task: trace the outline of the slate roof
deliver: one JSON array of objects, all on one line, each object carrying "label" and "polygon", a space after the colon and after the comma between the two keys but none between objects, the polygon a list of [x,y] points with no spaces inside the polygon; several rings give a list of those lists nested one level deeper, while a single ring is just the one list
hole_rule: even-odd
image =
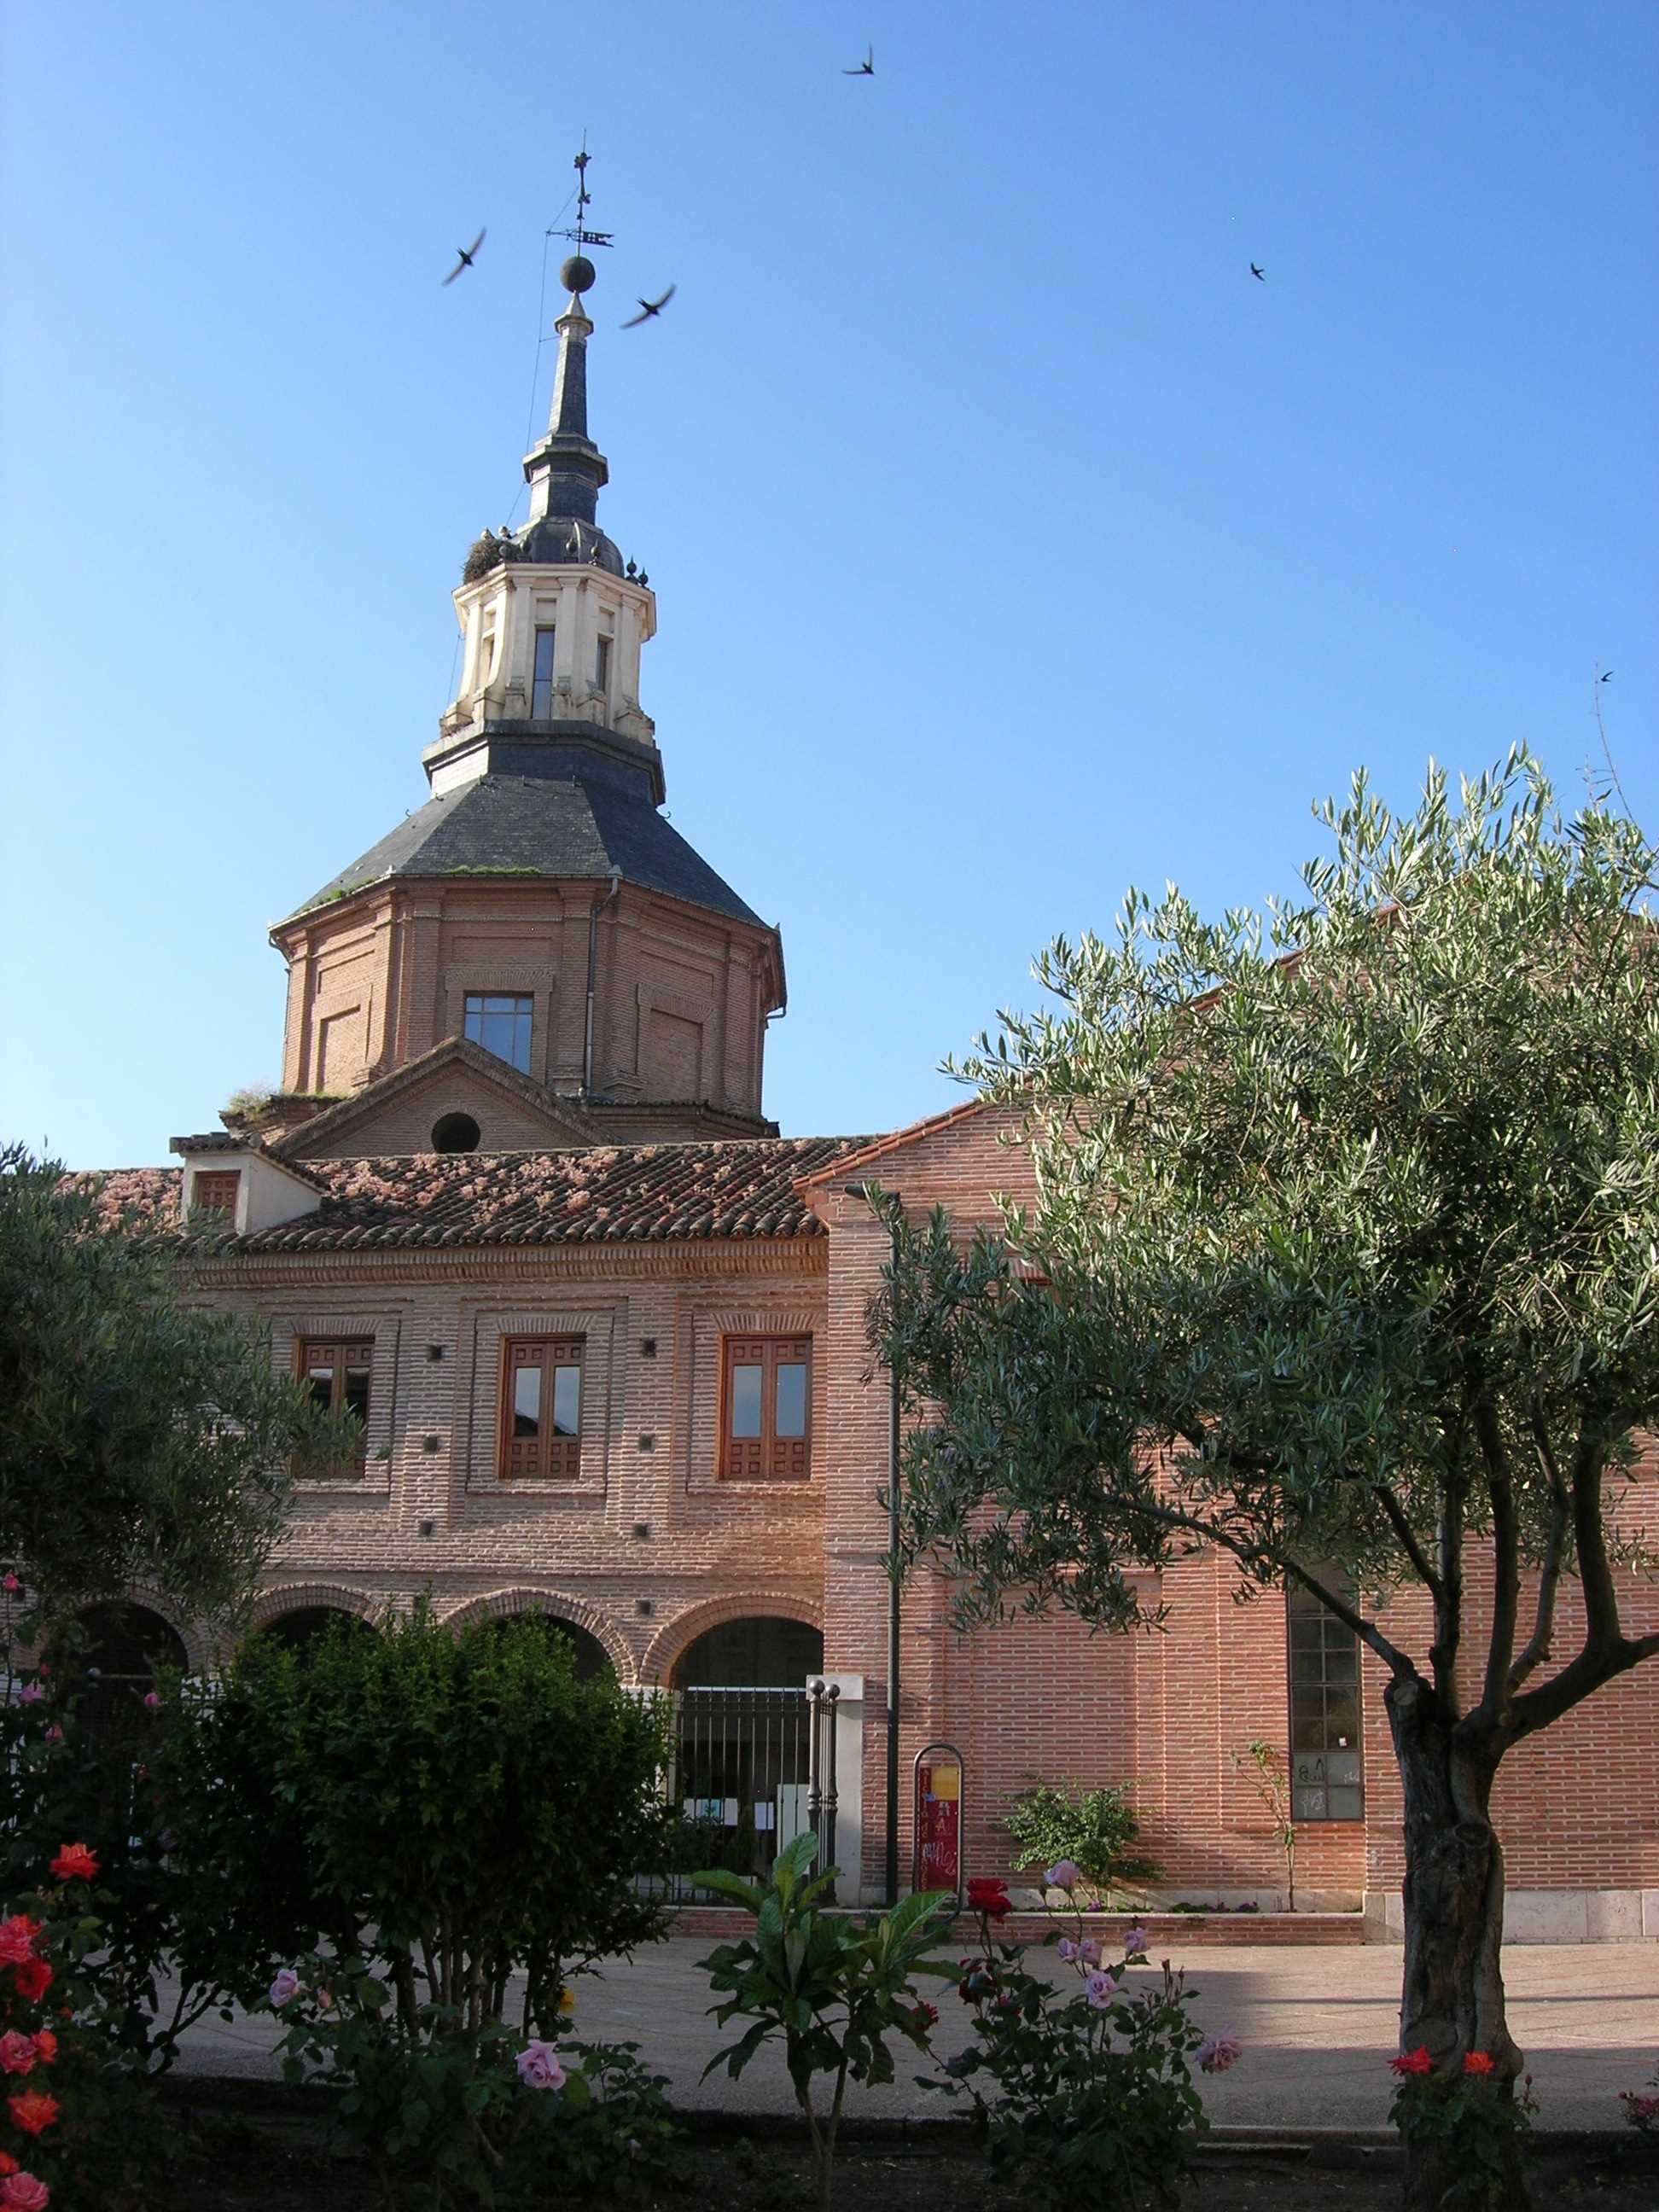
[{"label": "slate roof", "polygon": [[[795,1188],[799,1182],[869,1144],[867,1137],[748,1139],[595,1147],[565,1152],[410,1156],[307,1163],[326,1194],[319,1211],[247,1237],[192,1236],[192,1249],[223,1255],[429,1247],[791,1238],[823,1234],[823,1227]],[[177,1203],[179,1170],[136,1170],[112,1173],[105,1186],[105,1212],[112,1217],[125,1208],[142,1223],[161,1224]]]},{"label": "slate roof", "polygon": [[597,777],[578,780],[493,774],[430,799],[295,911],[302,915],[330,898],[389,878],[434,878],[453,873],[510,872],[569,878],[604,878],[616,867],[626,881],[763,927],[758,916],[650,804]]}]

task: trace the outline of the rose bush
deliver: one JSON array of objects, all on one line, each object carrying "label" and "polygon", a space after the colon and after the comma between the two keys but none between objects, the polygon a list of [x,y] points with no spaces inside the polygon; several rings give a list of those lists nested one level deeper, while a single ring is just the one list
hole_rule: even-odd
[{"label": "rose bush", "polygon": [[1241,2053],[1231,2031],[1204,2039],[1188,2011],[1192,1994],[1165,1961],[1160,1975],[1139,1990],[1127,1986],[1147,1946],[1143,1932],[1131,1929],[1121,1960],[1108,1967],[1073,1903],[1070,1934],[1061,1935],[1055,1913],[1048,1936],[1074,1980],[1060,1990],[1025,1970],[1024,1947],[996,1943],[992,1923],[1001,1916],[988,1889],[976,1900],[970,1884],[970,1900],[980,1914],[981,1951],[960,1960],[959,1996],[975,2014],[976,2041],[941,2069],[945,2080],[918,2076],[922,2087],[973,2098],[976,2130],[985,2138],[993,2164],[1034,2204],[1055,2207],[1121,2197],[1133,2203],[1176,2204],[1194,2147],[1207,2124],[1188,2063],[1191,2057],[1206,2071],[1223,2072]]},{"label": "rose bush", "polygon": [[1492,2055],[1477,2049],[1439,2065],[1427,2046],[1419,2045],[1389,2062],[1396,2079],[1389,2118],[1408,2146],[1425,2147],[1438,2154],[1437,2166],[1446,2183],[1438,2202],[1443,2212],[1506,2212],[1512,2204],[1516,2154],[1538,2108],[1528,2073],[1517,2089],[1498,2072]]}]

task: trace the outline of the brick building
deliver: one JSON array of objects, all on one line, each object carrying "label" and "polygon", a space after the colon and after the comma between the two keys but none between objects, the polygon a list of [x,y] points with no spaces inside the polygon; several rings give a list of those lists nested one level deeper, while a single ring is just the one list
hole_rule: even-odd
[{"label": "brick building", "polygon": [[[566,1626],[583,1666],[678,1690],[711,1735],[688,1751],[687,1803],[756,1862],[801,1817],[801,1685],[824,1670],[837,1688],[838,1856],[878,1896],[886,1850],[886,1386],[871,1370],[863,1320],[888,1244],[857,1187],[868,1176],[915,1206],[981,1219],[1020,1171],[990,1112],[971,1104],[896,1135],[783,1139],[762,1111],[766,1023],[786,1002],[781,939],[663,818],[664,767],[639,685],[656,599],[595,520],[607,465],[586,427],[587,261],[572,258],[550,431],[527,458],[529,522],[471,547],[455,599],[465,647],[459,690],[424,756],[428,801],[271,932],[289,973],[282,1091],[174,1143],[178,1168],[112,1176],[110,1200],[185,1222],[203,1291],[258,1321],[319,1398],[361,1415],[362,1454],[329,1480],[305,1483],[258,1607],[260,1626],[301,1638],[334,1611],[368,1616],[424,1593],[453,1621],[537,1607]],[[1367,1927],[1387,1930],[1401,1879],[1398,1787],[1373,1663],[1335,1624],[1289,1615],[1283,1598],[1237,1607],[1224,1561],[1207,1552],[1161,1576],[1168,1635],[1092,1641],[1068,1621],[1021,1621],[959,1639],[936,1579],[919,1575],[903,1594],[901,1863],[909,1870],[909,1761],[933,1738],[959,1744],[967,1762],[964,1856],[971,1871],[1007,1868],[1000,1811],[1028,1779],[1131,1784],[1166,1895],[1273,1903],[1283,1868],[1267,1816],[1232,1754],[1256,1737],[1294,1750],[1305,1901],[1367,1907]],[[1659,1740],[1652,1681],[1632,1674],[1509,1761],[1502,1791],[1516,1933],[1659,1935]],[[194,1664],[213,1656],[197,1624],[167,1625]]]}]

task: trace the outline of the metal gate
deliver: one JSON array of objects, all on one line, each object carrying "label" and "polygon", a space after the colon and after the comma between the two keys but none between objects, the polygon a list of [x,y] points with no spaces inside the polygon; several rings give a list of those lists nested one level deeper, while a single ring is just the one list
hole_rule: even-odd
[{"label": "metal gate", "polygon": [[[689,1877],[702,1868],[720,1868],[748,1879],[766,1876],[781,1850],[805,1829],[815,1828],[820,1836],[819,1867],[827,1866],[834,1849],[833,1711],[803,1688],[701,1686],[676,1692],[675,1756],[666,1780],[667,1795],[680,1814],[679,1849],[665,1887],[677,1901],[694,1901],[711,1893],[698,1890]],[[823,1784],[827,1762],[830,1778],[827,1794]]]}]

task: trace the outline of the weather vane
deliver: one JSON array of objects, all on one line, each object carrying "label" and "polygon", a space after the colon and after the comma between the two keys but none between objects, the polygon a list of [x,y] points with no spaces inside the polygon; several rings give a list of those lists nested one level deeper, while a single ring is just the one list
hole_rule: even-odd
[{"label": "weather vane", "polygon": [[609,247],[614,244],[613,234],[590,229],[585,227],[585,216],[592,198],[586,186],[586,171],[591,159],[586,150],[585,132],[582,149],[573,161],[578,174],[577,215],[574,227],[564,228],[554,227],[547,235],[557,235],[572,242],[579,247],[592,246]]}]

